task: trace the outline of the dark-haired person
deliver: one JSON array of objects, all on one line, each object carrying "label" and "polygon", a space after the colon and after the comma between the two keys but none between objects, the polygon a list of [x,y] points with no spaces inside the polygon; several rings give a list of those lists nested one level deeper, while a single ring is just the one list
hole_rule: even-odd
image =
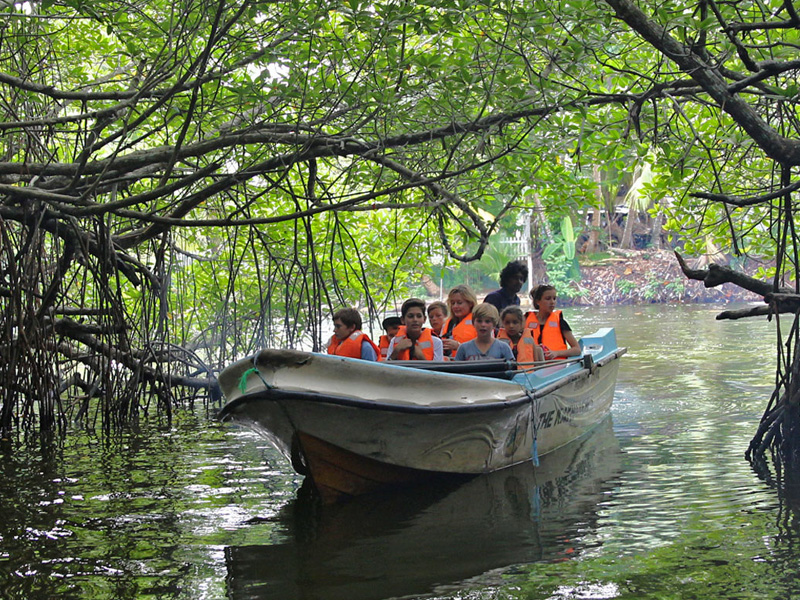
[{"label": "dark-haired person", "polygon": [[403,323],[401,317],[395,316],[389,316],[384,319],[382,323],[382,327],[385,333],[380,336],[378,344],[379,350],[380,352],[378,358],[379,361],[385,361],[388,356],[388,350],[392,339],[400,332]]},{"label": "dark-haired person", "polygon": [[526,326],[530,329],[536,343],[541,346],[546,360],[561,359],[582,354],[580,346],[569,325],[563,317],[560,310],[555,309],[557,297],[556,289],[551,285],[539,285],[530,292],[535,311],[526,314]]},{"label": "dark-haired person", "polygon": [[530,329],[525,324],[525,317],[519,306],[508,306],[501,312],[500,319],[502,327],[498,330],[496,338],[509,344],[518,363],[530,363],[544,360],[543,350],[536,343]]},{"label": "dark-haired person", "polygon": [[380,351],[371,339],[361,331],[362,323],[361,316],[355,308],[344,308],[335,312],[333,316],[334,326],[334,333],[329,342],[327,350],[328,354],[376,361]]},{"label": "dark-haired person", "polygon": [[443,347],[442,340],[433,334],[432,329],[422,327],[426,319],[425,301],[417,298],[410,298],[404,302],[401,308],[401,316],[405,327],[391,340],[388,352],[388,360],[426,360],[439,361],[443,360]]},{"label": "dark-haired person", "polygon": [[500,274],[500,284],[501,288],[490,293],[485,297],[484,302],[491,304],[496,307],[499,313],[508,306],[515,305],[520,305],[520,299],[517,295],[521,290],[528,278],[528,268],[524,261],[519,260],[509,262],[502,270]]}]

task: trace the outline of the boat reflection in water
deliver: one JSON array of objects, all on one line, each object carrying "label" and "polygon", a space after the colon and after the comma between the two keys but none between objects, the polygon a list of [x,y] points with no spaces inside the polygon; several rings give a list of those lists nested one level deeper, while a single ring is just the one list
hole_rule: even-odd
[{"label": "boat reflection in water", "polygon": [[320,505],[301,490],[297,498],[285,507],[279,517],[290,538],[279,544],[226,547],[228,598],[318,598],[328,600],[376,599],[447,591],[448,587],[480,576],[475,585],[489,585],[509,566],[580,554],[581,538],[590,534],[605,496],[612,490],[620,464],[620,454],[610,416],[589,434],[543,457],[539,468],[527,463],[485,475],[362,497],[340,505]]}]

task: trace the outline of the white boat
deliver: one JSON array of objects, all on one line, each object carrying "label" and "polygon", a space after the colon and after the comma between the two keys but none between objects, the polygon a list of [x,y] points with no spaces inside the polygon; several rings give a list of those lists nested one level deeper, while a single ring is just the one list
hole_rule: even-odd
[{"label": "white boat", "polygon": [[622,348],[618,348],[614,329],[603,329],[580,340],[583,353],[579,358],[523,366],[504,361],[440,362],[417,361],[378,363],[324,354],[269,348],[229,366],[219,375],[220,386],[228,401],[219,417],[246,425],[263,434],[288,458],[299,473],[310,476],[323,499],[329,502],[392,485],[402,485],[441,475],[472,475],[491,472],[538,458],[578,438],[598,424],[610,411]]}]

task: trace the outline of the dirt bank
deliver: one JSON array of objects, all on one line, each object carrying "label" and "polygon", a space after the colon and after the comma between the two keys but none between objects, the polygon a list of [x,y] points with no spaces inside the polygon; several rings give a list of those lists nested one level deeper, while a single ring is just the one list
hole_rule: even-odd
[{"label": "dirt bank", "polygon": [[683,275],[673,251],[617,251],[615,255],[594,265],[581,267],[582,278],[577,286],[581,293],[581,297],[570,300],[559,293],[559,304],[566,305],[599,306],[604,305],[683,302],[708,303],[740,301],[744,302],[763,301],[761,297],[730,284],[726,284],[713,288],[705,288],[702,282],[689,280]]}]

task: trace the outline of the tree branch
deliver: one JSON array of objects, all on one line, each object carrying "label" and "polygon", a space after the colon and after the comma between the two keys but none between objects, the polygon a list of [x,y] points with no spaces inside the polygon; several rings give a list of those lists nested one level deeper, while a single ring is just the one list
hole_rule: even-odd
[{"label": "tree branch", "polygon": [[[727,283],[732,283],[742,288],[764,297],[775,293],[775,289],[772,283],[762,281],[726,267],[714,264],[709,265],[709,269],[690,269],[685,261],[678,251],[674,251],[676,257],[685,276],[689,279],[703,281],[705,288],[715,287]],[[780,287],[779,292],[792,294],[791,288]]]},{"label": "tree branch", "polygon": [[800,165],[800,142],[780,135],[765,122],[752,106],[737,94],[731,92],[727,83],[720,75],[718,69],[705,63],[691,48],[680,43],[662,26],[649,18],[630,0],[604,0],[615,10],[616,15],[656,49],[679,66],[682,71],[694,79],[717,104],[720,108],[731,116],[752,138],[769,157],[781,164],[796,166]]}]

